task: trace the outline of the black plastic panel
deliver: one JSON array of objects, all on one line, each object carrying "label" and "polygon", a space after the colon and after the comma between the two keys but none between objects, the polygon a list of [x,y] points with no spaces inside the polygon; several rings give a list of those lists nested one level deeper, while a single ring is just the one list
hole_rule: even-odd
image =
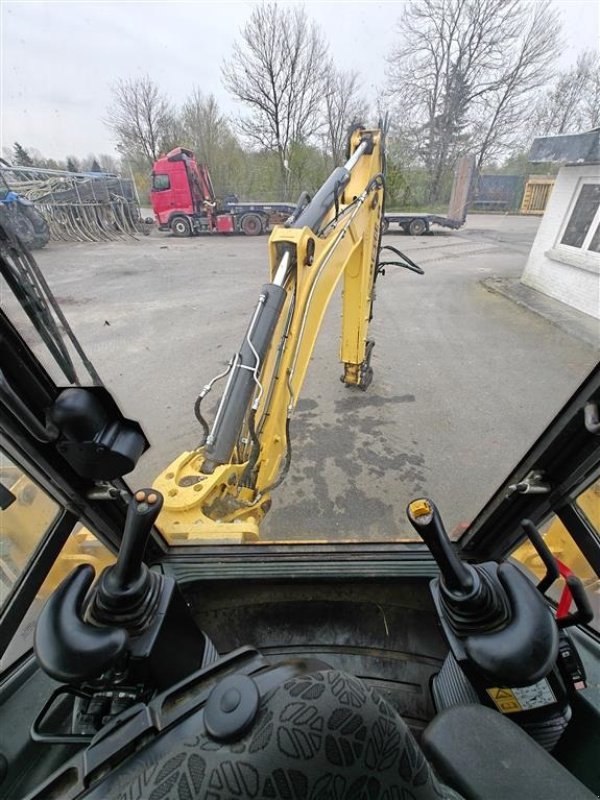
[{"label": "black plastic panel", "polygon": [[426,579],[405,580],[396,587],[389,583],[369,582],[313,584],[305,583],[259,585],[253,584],[224,585],[216,582],[188,585],[184,593],[192,606],[197,623],[213,641],[221,655],[245,644],[255,647],[272,661],[306,657],[317,658],[338,669],[357,676],[376,688],[403,717],[417,736],[434,714],[429,687],[430,679],[441,667],[447,648],[441,636]]}]

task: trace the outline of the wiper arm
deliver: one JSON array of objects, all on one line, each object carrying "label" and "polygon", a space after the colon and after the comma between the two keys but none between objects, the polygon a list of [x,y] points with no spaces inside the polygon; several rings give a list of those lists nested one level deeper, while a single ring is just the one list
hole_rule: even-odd
[{"label": "wiper arm", "polygon": [[65,342],[61,328],[69,339],[95,385],[102,385],[101,379],[80,345],[35,260],[5,228],[0,225],[0,272],[68,381],[79,386],[79,379],[70,354]]}]

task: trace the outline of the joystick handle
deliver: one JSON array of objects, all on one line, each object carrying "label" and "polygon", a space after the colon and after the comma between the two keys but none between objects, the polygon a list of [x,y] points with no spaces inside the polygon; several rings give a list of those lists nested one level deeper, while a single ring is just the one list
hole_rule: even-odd
[{"label": "joystick handle", "polygon": [[510,563],[487,562],[473,565],[462,562],[452,546],[437,509],[431,500],[424,498],[411,501],[407,508],[407,515],[412,525],[428,546],[442,574],[431,582],[432,595],[451,649],[457,659],[489,686],[524,686],[533,684],[548,674],[556,660],[558,649],[558,629],[546,602],[531,582]]},{"label": "joystick handle", "polygon": [[453,549],[436,506],[432,501],[426,498],[421,498],[412,501],[407,508],[407,516],[416,531],[422,538],[433,555],[442,575],[444,586],[450,593],[458,595],[470,594],[474,586],[474,575],[472,570],[460,560]]},{"label": "joystick handle", "polygon": [[106,568],[101,575],[88,613],[89,619],[98,625],[123,626],[131,636],[143,630],[151,623],[160,599],[161,580],[158,574],[151,572],[142,561],[152,527],[163,505],[163,496],[155,489],[141,489],[136,492],[129,503],[119,555],[115,564]]},{"label": "joystick handle", "polygon": [[34,650],[41,668],[53,679],[61,682],[77,684],[99,676],[122,656],[128,644],[128,633],[122,628],[99,628],[85,622],[83,616],[86,595],[91,587],[95,574],[93,567],[88,564],[80,564],[62,582],[47,601],[37,621],[34,636]]},{"label": "joystick handle", "polygon": [[117,561],[111,572],[111,581],[113,589],[125,589],[140,579],[143,571],[142,563],[144,554],[151,530],[163,506],[163,497],[159,491],[147,488],[136,491],[130,501],[127,513],[122,542]]}]

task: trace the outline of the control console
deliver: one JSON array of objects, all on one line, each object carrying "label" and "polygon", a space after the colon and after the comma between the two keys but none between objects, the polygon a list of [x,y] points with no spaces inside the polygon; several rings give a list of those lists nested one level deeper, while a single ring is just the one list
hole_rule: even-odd
[{"label": "control console", "polygon": [[125,705],[147,699],[157,692],[175,684],[216,657],[214,647],[196,625],[174,579],[149,569],[143,559],[150,533],[163,505],[163,496],[154,489],[141,489],[136,492],[129,502],[121,546],[116,563],[104,570],[93,588],[94,570],[90,565],[81,565],[68,576],[48,600],[38,619],[34,640],[34,649],[41,668],[54,679],[71,687],[78,698],[74,728],[86,734],[93,733]]},{"label": "control console", "polygon": [[[580,609],[580,616],[572,615],[564,621],[556,620],[543,593],[559,574],[554,559],[531,522],[523,521],[523,527],[547,568],[547,574],[537,587],[521,569],[509,562],[466,563],[460,559],[446,532],[438,510],[431,500],[422,498],[411,502],[407,509],[408,520],[427,545],[438,565],[441,574],[430,583],[431,592],[450,651],[440,673],[434,679],[432,688],[437,711],[459,704],[481,703],[510,716],[547,749],[552,749],[564,731],[571,715],[569,696],[583,680],[583,667],[571,675],[562,652],[575,652],[568,635],[562,628],[589,615],[589,610]],[[575,586],[574,597],[580,606],[584,592]]]}]

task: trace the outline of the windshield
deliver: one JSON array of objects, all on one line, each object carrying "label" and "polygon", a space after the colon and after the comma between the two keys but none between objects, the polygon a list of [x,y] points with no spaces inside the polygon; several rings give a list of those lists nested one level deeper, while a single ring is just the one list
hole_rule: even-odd
[{"label": "windshield", "polygon": [[[2,306],[58,384],[105,382],[127,417],[140,421],[152,446],[126,480],[133,489],[157,484],[176,510],[158,523],[169,544],[328,542],[396,542],[414,539],[404,509],[415,496],[433,497],[453,537],[457,539],[598,360],[600,223],[598,10],[587,2],[475,2],[424,0],[410,3],[228,3],[190,3],[2,3],[3,149],[0,170],[0,218],[32,251],[40,270],[23,262],[3,275]],[[219,472],[223,459],[198,467],[240,394],[221,404],[245,346],[253,353],[251,392],[226,461],[234,466],[201,509],[188,500]],[[313,252],[282,275],[283,295],[262,361],[255,353],[260,305],[265,283],[274,286],[284,251],[276,245],[302,229],[312,231]],[[325,216],[313,225],[277,227],[299,214],[334,169],[345,167],[333,181]],[[361,128],[376,132],[377,167],[368,148],[348,170],[348,134]],[[304,291],[304,277],[343,261],[330,289]],[[290,364],[307,363],[302,382],[284,368],[283,347],[297,347]],[[358,289],[351,281],[361,259],[370,265]],[[256,490],[257,472],[272,459],[272,475]],[[345,239],[330,259],[324,252],[340,231]],[[314,351],[303,353],[299,341],[315,334]],[[340,349],[360,352],[360,360],[340,359]],[[282,426],[271,435],[270,420],[280,415]],[[309,312],[289,325],[304,301]],[[351,152],[361,146],[360,132],[352,138]]]}]

